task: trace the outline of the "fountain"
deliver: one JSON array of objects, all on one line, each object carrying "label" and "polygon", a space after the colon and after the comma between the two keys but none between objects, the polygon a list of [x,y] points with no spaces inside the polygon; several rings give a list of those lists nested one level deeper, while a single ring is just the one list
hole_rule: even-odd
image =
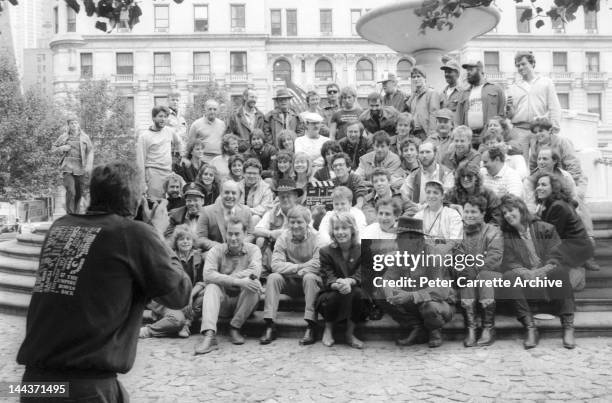
[{"label": "fountain", "polygon": [[434,88],[442,88],[445,84],[440,68],[442,55],[460,48],[471,39],[488,32],[497,26],[501,17],[499,11],[493,7],[483,7],[467,8],[459,18],[453,20],[454,27],[450,31],[446,28],[441,31],[428,28],[424,34],[420,32],[421,19],[413,11],[424,4],[422,0],[403,0],[373,9],[361,17],[357,23],[356,29],[360,36],[369,41],[385,45],[400,53],[413,55],[417,65],[422,66],[427,75],[428,83]]}]

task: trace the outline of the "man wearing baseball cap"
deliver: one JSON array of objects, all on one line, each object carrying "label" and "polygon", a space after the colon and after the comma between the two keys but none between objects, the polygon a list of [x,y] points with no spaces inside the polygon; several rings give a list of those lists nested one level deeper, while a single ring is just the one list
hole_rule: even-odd
[{"label": "man wearing baseball cap", "polygon": [[483,65],[481,61],[472,60],[461,65],[467,72],[467,81],[471,86],[461,94],[456,113],[456,125],[467,125],[472,131],[472,147],[477,150],[482,140],[482,136],[488,122],[492,118],[496,116],[505,117],[505,97],[504,90],[500,87],[487,81],[483,72]]},{"label": "man wearing baseball cap", "polygon": [[440,107],[451,110],[453,113],[456,112],[458,103],[462,92],[462,90],[458,85],[458,81],[460,74],[460,67],[455,61],[449,60],[440,68],[444,73],[445,79],[448,85],[441,91],[440,96],[441,102]]},{"label": "man wearing baseball cap", "polygon": [[398,84],[396,75],[392,73],[385,73],[381,81],[377,83],[381,83],[385,94],[383,98],[382,106],[391,106],[395,108],[398,112],[403,112],[405,107],[406,95],[402,91],[397,88],[397,84]]},{"label": "man wearing baseball cap", "polygon": [[185,224],[189,225],[195,233],[200,213],[200,211],[204,205],[204,193],[199,184],[193,183],[188,183],[183,188],[183,195],[185,201],[185,205],[170,211],[169,214],[169,225],[164,233],[164,237],[168,238],[173,234],[174,230],[178,225]]}]

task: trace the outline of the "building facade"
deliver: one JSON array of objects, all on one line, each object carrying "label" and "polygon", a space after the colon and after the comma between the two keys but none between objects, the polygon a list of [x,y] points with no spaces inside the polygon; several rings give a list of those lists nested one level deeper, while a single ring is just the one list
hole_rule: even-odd
[{"label": "building facade", "polygon": [[[136,127],[149,125],[151,106],[164,102],[168,91],[180,91],[183,103],[188,103],[211,81],[218,83],[237,101],[245,88],[254,88],[259,96],[259,108],[266,110],[273,108],[272,95],[288,79],[305,90],[315,89],[324,97],[326,84],[355,85],[362,100],[371,92],[382,90],[376,81],[387,72],[397,73],[403,89],[409,93],[411,60],[407,55],[399,55],[386,47],[370,43],[360,38],[355,31],[355,25],[361,14],[386,2],[371,0],[343,0],[302,2],[294,0],[262,0],[237,2],[233,0],[186,0],[179,5],[170,0],[139,2],[143,15],[132,30],[117,27],[110,34],[95,29],[93,19],[74,13],[62,0],[47,1],[54,17],[54,36],[50,44],[53,55],[53,89],[58,96],[73,88],[84,78],[109,79],[120,95],[126,97],[134,112]],[[602,1],[601,12],[586,15],[579,10],[576,20],[568,24],[550,20],[543,28],[535,29],[535,22],[520,22],[521,5],[508,0],[496,3],[502,7],[502,18],[496,30],[471,41],[453,54],[459,61],[474,57],[484,61],[488,79],[505,85],[512,82],[516,76],[513,57],[517,50],[533,50],[537,59],[536,71],[553,77],[563,108],[599,114],[601,144],[612,140],[612,76],[606,72],[612,68],[612,25],[604,23],[612,20],[612,11],[607,1]]]}]

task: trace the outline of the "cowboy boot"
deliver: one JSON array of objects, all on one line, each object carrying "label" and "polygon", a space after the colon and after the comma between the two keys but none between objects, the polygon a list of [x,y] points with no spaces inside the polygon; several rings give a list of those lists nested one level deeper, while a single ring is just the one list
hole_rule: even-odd
[{"label": "cowboy boot", "polygon": [[530,349],[536,347],[538,343],[538,333],[537,328],[535,325],[534,319],[532,314],[528,313],[527,315],[520,319],[526,329],[526,337],[523,344],[525,349]]},{"label": "cowboy boot", "polygon": [[574,314],[561,314],[562,334],[563,346],[568,349],[572,349],[575,348],[574,325]]},{"label": "cowboy boot", "polygon": [[476,322],[476,305],[474,301],[473,303],[463,306],[464,310],[464,318],[467,334],[464,340],[464,347],[472,347],[476,345],[476,331],[477,327]]},{"label": "cowboy boot", "polygon": [[487,346],[492,345],[495,341],[495,307],[496,309],[495,302],[483,307],[483,327],[481,335],[477,342],[477,346]]}]

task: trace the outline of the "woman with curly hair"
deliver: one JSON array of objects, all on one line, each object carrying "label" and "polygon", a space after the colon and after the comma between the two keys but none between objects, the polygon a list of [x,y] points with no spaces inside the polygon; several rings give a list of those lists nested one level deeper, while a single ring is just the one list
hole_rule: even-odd
[{"label": "woman with curly hair", "polygon": [[321,151],[321,155],[324,161],[324,166],[316,171],[314,178],[318,181],[327,181],[331,180],[336,177],[331,167],[331,158],[337,153],[342,152],[341,144],[339,142],[332,140],[327,140],[322,146]]},{"label": "woman with curly hair", "polygon": [[203,157],[205,144],[204,140],[200,139],[196,139],[188,144],[187,151],[187,157],[190,163],[188,167],[185,163],[181,163],[180,172],[178,172],[185,180],[188,183],[195,182],[197,178],[197,175],[202,166],[206,163]]},{"label": "woman with curly hair", "polygon": [[470,163],[462,163],[458,168],[455,175],[455,187],[445,194],[445,202],[457,210],[462,214],[462,207],[468,200],[471,197],[480,195],[484,197],[487,203],[485,210],[485,223],[501,224],[500,199],[491,189],[484,187],[482,178],[480,174],[480,169],[476,164]]},{"label": "woman with curly hair", "polygon": [[293,164],[293,160],[294,158],[293,153],[285,150],[280,150],[276,156],[273,168],[271,177],[266,179],[267,183],[268,182],[274,189],[278,183],[282,179],[294,179]]},{"label": "woman with curly hair", "polygon": [[185,272],[189,277],[193,285],[191,296],[188,305],[182,309],[176,310],[168,308],[153,300],[149,305],[155,319],[154,323],[142,327],[140,331],[140,338],[159,337],[167,337],[177,335],[183,338],[189,337],[190,333],[190,325],[198,309],[200,315],[202,303],[194,303],[194,301],[204,289],[203,274],[203,266],[204,260],[200,251],[196,248],[197,242],[197,235],[192,231],[188,225],[181,225],[176,227],[169,241],[169,245],[174,251],[180,260]]},{"label": "woman with curly hair", "polygon": [[228,161],[228,168],[230,173],[229,175],[229,179],[238,182],[242,182],[244,178],[244,166],[245,160],[244,156],[240,154],[236,154],[231,156]]},{"label": "woman with curly hair", "polygon": [[222,183],[230,176],[230,171],[228,166],[229,158],[233,155],[238,154],[239,150],[239,139],[236,135],[232,134],[227,134],[223,136],[222,143],[222,154],[213,158],[210,162],[217,170]]},{"label": "woman with curly hair", "polygon": [[330,348],[334,344],[333,331],[335,324],[346,321],[345,341],[353,348],[360,349],[364,348],[364,343],[355,337],[354,332],[357,324],[363,322],[367,317],[368,297],[361,288],[361,249],[356,221],[349,212],[341,212],[331,216],[329,233],[332,243],[320,249],[320,264],[324,289],[317,298],[316,309],[325,319],[325,328],[321,343]]},{"label": "woman with curly hair", "polygon": [[195,183],[199,185],[205,196],[204,201],[204,206],[214,204],[216,200],[220,193],[220,181],[217,169],[213,165],[204,164],[200,169],[197,176]]},{"label": "woman with curly hair", "polygon": [[290,130],[282,130],[278,136],[278,145],[279,151],[284,150],[294,154],[295,148],[294,146],[296,137],[297,137],[296,133]]}]

